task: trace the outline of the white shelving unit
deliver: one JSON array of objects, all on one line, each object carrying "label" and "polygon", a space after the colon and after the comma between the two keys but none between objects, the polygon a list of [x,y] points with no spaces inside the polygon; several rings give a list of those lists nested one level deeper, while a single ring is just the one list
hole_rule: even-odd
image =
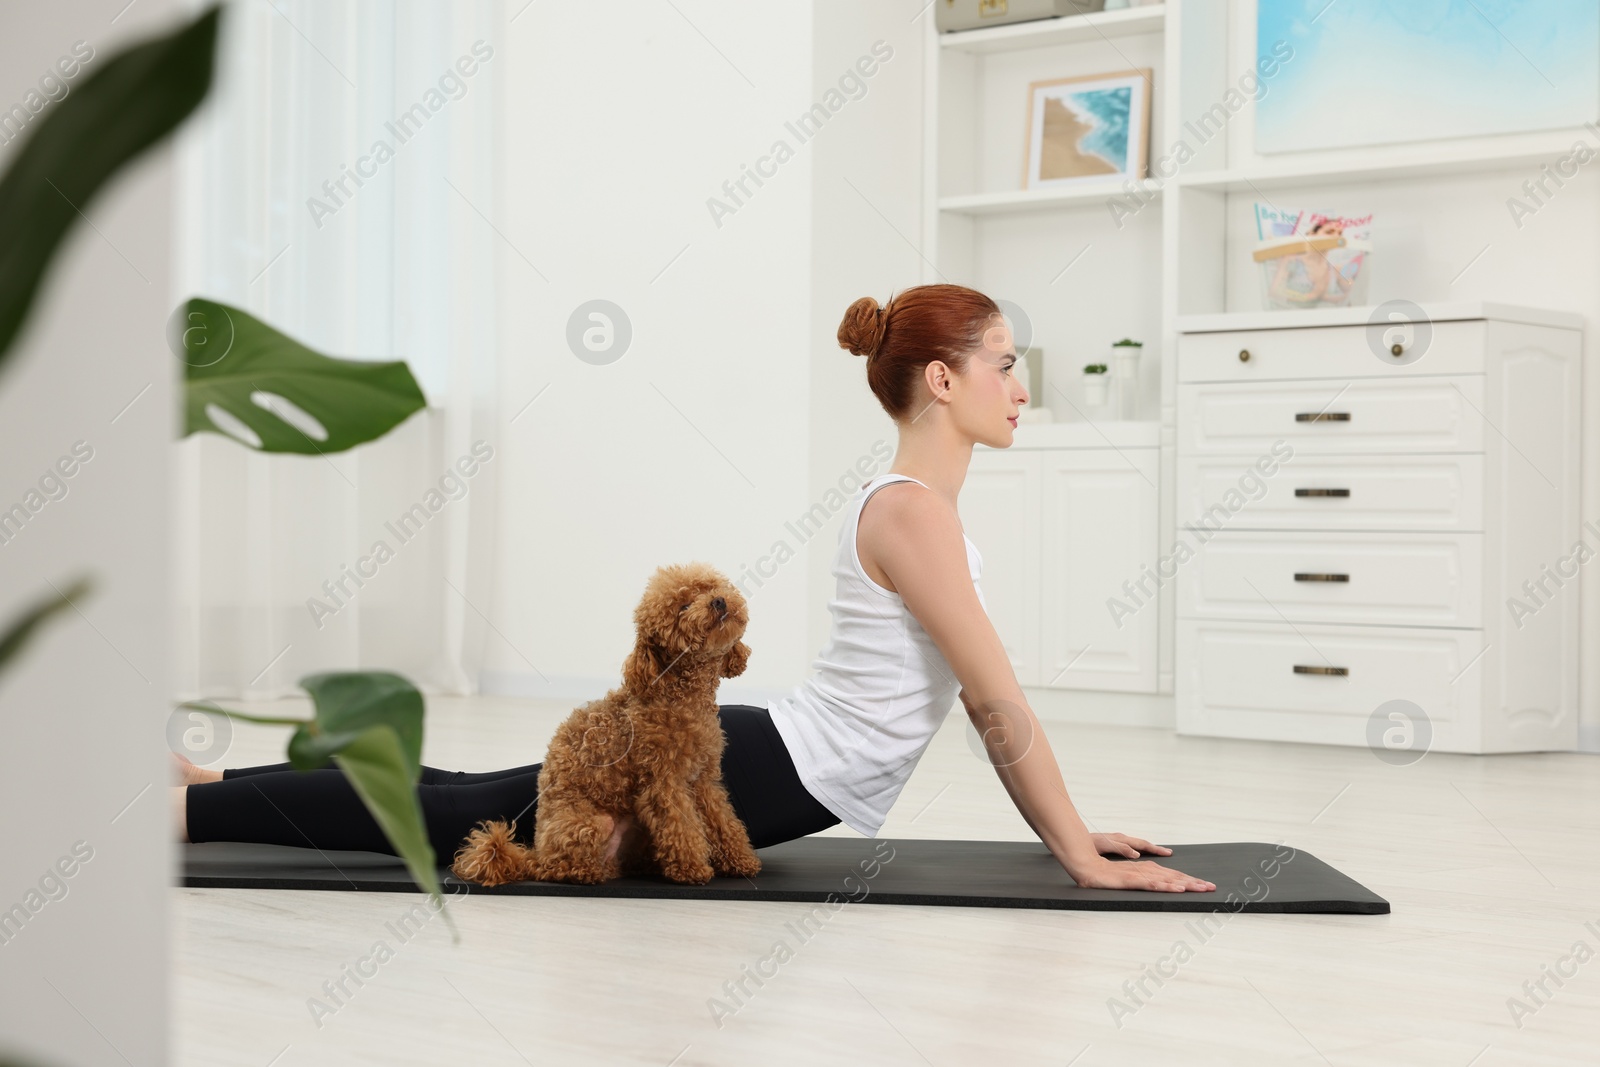
[{"label": "white shelving unit", "polygon": [[[1123,190],[1118,183],[1093,183],[1076,189],[1020,190],[1006,192],[959,195],[943,197],[938,204],[939,212],[973,216],[1001,214],[1101,203],[1109,196],[1122,194]],[[1159,186],[1148,181],[1140,184],[1140,191],[1148,196],[1159,192]]]},{"label": "white shelving unit", "polygon": [[[1032,397],[1033,405],[1051,407],[1058,422],[1019,426],[1012,449],[975,455],[967,520],[994,560],[985,588],[1014,667],[1025,684],[1043,688],[1095,688],[1134,694],[1170,691],[1170,649],[1162,648],[1160,606],[1152,603],[1127,621],[1110,621],[1100,604],[1124,576],[1137,580],[1141,562],[1158,544],[1161,454],[1172,446],[1163,437],[1157,402],[1160,369],[1152,340],[1162,329],[1162,181],[1093,182],[1068,190],[1022,189],[1028,82],[1096,70],[1152,68],[1151,146],[1164,144],[1165,25],[1171,3],[941,35],[931,29],[927,38],[923,223],[924,280],[965,283],[1021,306],[1036,326],[1031,342],[1045,351],[1048,396]],[[1086,418],[1077,381],[1062,396],[1049,387],[1070,366],[1110,361],[1109,343],[1125,335],[1147,340],[1142,362],[1147,412],[1137,424]],[[1054,296],[1069,291],[1076,257],[1095,252],[1095,242],[1117,262],[1096,268],[1125,278],[1148,277],[1134,317],[1107,313],[1097,342],[1085,345],[1073,336]],[[1106,203],[1131,192],[1143,206],[1113,230]],[[1084,507],[1116,509],[1115,523],[1083,522]],[[1070,231],[1087,218],[1095,231],[1074,242]]]},{"label": "white shelving unit", "polygon": [[1129,35],[1159,32],[1165,15],[1165,3],[1077,16],[1040,20],[938,35],[938,45],[941,49],[977,54],[989,54],[1084,41],[1105,40]]},{"label": "white shelving unit", "polygon": [[1553,135],[1539,134],[1508,140],[1512,143],[1489,147],[1421,145],[1398,150],[1381,162],[1318,163],[1303,165],[1256,166],[1195,173],[1176,173],[1170,183],[1181,188],[1228,192],[1263,192],[1318,186],[1408,180],[1525,167],[1533,171],[1572,150],[1573,134],[1565,132]]},{"label": "white shelving unit", "polygon": [[[1045,350],[1046,397],[1034,397],[1062,420],[1083,419],[1078,370],[1087,362],[1107,361],[1111,341],[1127,335],[1143,340],[1142,414],[1159,436],[1160,555],[1171,553],[1175,540],[1176,353],[1181,317],[1205,316],[1211,329],[1250,328],[1260,313],[1246,224],[1253,200],[1272,200],[1280,191],[1298,191],[1307,207],[1358,210],[1375,191],[1401,210],[1427,210],[1435,179],[1510,170],[1508,190],[1542,165],[1567,154],[1579,137],[1590,143],[1600,131],[1584,128],[1299,153],[1282,158],[1255,154],[1253,104],[1226,111],[1230,91],[1255,62],[1255,0],[1168,0],[1164,4],[945,34],[925,19],[922,280],[963,283],[1019,305],[1030,317],[1033,344]],[[1069,191],[1022,189],[1027,87],[1032,80],[1150,67],[1153,83],[1148,178],[1129,191],[1119,183],[1097,183]],[[1368,292],[1372,306],[1397,296],[1432,305],[1455,298],[1442,283],[1407,291],[1416,280],[1397,268]],[[1161,591],[1159,694],[1173,693],[1174,596],[1170,585]],[[1226,119],[1204,139],[1195,136],[1196,122],[1222,104]],[[1181,165],[1162,167],[1181,137],[1193,152]],[[1136,211],[1114,220],[1110,203],[1121,197]],[[1285,312],[1312,327],[1317,312]],[[1385,245],[1377,257],[1399,263]]]}]

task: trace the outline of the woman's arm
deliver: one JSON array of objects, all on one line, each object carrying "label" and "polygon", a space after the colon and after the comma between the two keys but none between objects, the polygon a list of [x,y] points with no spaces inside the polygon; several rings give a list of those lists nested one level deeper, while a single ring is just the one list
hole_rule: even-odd
[{"label": "woman's arm", "polygon": [[1068,795],[1051,748],[1018,683],[1002,643],[978,599],[968,568],[958,517],[930,491],[914,486],[907,489],[887,488],[875,494],[872,520],[861,521],[857,550],[870,555],[884,571],[910,611],[938,647],[961,683],[962,699],[1003,784],[1029,826],[1080,886],[1178,891],[1215,889],[1213,884],[1149,862],[1110,861],[1101,855]]}]

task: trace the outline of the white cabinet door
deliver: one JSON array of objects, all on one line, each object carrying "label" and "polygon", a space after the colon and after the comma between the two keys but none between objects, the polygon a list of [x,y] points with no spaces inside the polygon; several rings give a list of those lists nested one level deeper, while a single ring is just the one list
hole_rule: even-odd
[{"label": "white cabinet door", "polygon": [[1157,577],[1159,449],[1076,449],[1040,451],[1039,489],[1041,497],[1041,616],[1038,684],[1043,687],[1155,692],[1158,686],[1159,584],[1170,584],[1171,575]]},{"label": "white cabinet door", "polygon": [[979,582],[989,617],[1001,639],[1020,685],[1038,685],[1039,589],[1039,452],[993,450],[975,447],[960,495],[959,509],[964,530],[977,547],[983,561]]}]

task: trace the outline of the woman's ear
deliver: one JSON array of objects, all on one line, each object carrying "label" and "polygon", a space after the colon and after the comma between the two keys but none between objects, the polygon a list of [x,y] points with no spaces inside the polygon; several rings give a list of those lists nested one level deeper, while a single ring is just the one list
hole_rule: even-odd
[{"label": "woman's ear", "polygon": [[655,646],[640,639],[625,661],[623,673],[625,689],[640,693],[657,680],[664,670],[663,662]]},{"label": "woman's ear", "polygon": [[738,641],[726,654],[720,676],[727,678],[737,677],[744,672],[751,650],[744,642]]}]

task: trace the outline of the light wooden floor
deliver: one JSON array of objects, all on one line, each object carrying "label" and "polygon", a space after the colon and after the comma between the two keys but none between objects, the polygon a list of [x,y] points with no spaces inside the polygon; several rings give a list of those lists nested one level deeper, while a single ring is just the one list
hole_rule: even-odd
[{"label": "light wooden floor", "polygon": [[[1309,1065],[1594,1066],[1600,1056],[1600,902],[1600,760],[1589,755],[1429,756],[1409,767],[1389,766],[1364,749],[1184,738],[1163,730],[1054,725],[1047,730],[1076,804],[1094,830],[1131,832],[1164,843],[1282,839],[1325,860],[1392,901],[1390,916],[1233,915],[1205,942],[1185,925],[1193,916],[846,904],[804,943],[788,927],[810,904],[463,898],[450,904],[462,943],[436,917],[404,941],[391,928],[415,899],[394,894],[173,889],[176,1063],[208,1067],[325,1064],[637,1064],[653,1067],[723,1064]],[[969,748],[959,714],[936,737],[882,830],[881,837],[1032,839],[990,767]],[[430,700],[424,763],[476,771],[536,761],[567,704],[494,698]],[[382,940],[392,953],[334,1013],[315,1022],[307,1002]],[[243,726],[222,766],[281,761],[285,731]],[[793,953],[739,1005],[723,989],[771,953],[781,937]],[[1123,991],[1183,940],[1192,954],[1139,999]],[[1544,978],[1549,995],[1530,1000],[1522,985]],[[737,1009],[716,1023],[711,997]],[[1514,1021],[1509,997],[1535,1010]],[[1135,1010],[1117,1023],[1112,998]]]}]

